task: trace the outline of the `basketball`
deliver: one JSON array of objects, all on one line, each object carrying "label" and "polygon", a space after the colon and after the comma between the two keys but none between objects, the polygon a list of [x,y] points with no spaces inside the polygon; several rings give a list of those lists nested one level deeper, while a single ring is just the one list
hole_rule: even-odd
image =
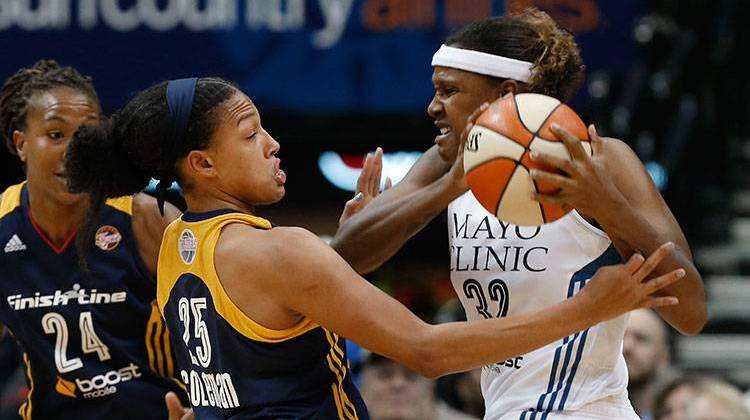
[{"label": "basketball", "polygon": [[591,148],[586,125],[572,109],[557,99],[542,94],[524,93],[515,95],[509,94],[495,101],[478,118],[468,137],[464,152],[464,165],[467,181],[473,194],[486,210],[503,221],[522,226],[538,226],[558,219],[568,213],[559,205],[538,202],[532,198],[532,192],[555,193],[556,187],[531,179],[530,169],[537,168],[550,172],[560,173],[557,169],[536,162],[531,159],[530,152],[535,151],[570,159],[565,144],[554,135],[550,128],[554,122],[580,139],[585,150],[591,155]]}]

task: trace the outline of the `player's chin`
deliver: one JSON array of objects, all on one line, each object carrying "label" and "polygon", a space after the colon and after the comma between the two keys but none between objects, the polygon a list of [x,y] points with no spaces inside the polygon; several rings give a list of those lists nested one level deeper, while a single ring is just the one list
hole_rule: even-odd
[{"label": "player's chin", "polygon": [[267,195],[264,200],[264,204],[272,204],[276,203],[280,201],[284,198],[286,192],[284,185],[278,185],[272,190],[274,191],[269,191]]},{"label": "player's chin", "polygon": [[76,205],[84,200],[85,196],[84,194],[78,194],[70,193],[66,187],[56,194],[58,202],[64,205]]}]

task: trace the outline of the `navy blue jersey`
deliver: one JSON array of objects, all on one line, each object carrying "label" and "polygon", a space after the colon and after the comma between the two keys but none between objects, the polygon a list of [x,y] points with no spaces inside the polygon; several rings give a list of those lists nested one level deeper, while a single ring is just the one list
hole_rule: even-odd
[{"label": "navy blue jersey", "polygon": [[306,318],[287,330],[273,330],[260,325],[244,314],[230,299],[221,285],[214,266],[214,251],[223,227],[231,223],[242,223],[264,229],[272,228],[268,221],[252,216],[227,210],[219,210],[214,212],[186,214],[168,227],[164,235],[158,262],[158,303],[170,329],[181,378],[186,384],[197,418],[270,419],[368,419],[366,409],[357,389],[353,385],[343,339]]},{"label": "navy blue jersey", "polygon": [[167,413],[163,395],[169,391],[182,392],[177,381],[171,378],[174,367],[169,337],[155,302],[156,286],[143,266],[132,230],[132,197],[109,200],[102,212],[94,246],[87,255],[88,272],[80,270],[72,236],[61,248],[55,247],[36,226],[29,209],[28,193],[24,183],[8,188],[2,195],[0,206],[0,271],[0,323],[8,328],[19,344],[26,367],[29,394],[19,413],[23,418],[116,419],[166,419]]}]

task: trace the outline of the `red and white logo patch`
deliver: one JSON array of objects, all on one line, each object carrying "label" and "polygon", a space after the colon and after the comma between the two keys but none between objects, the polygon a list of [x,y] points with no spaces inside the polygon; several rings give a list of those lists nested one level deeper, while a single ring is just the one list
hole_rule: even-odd
[{"label": "red and white logo patch", "polygon": [[95,235],[95,245],[101,249],[105,251],[112,251],[118,246],[122,239],[122,236],[118,230],[113,226],[109,225],[105,225],[98,229]]}]

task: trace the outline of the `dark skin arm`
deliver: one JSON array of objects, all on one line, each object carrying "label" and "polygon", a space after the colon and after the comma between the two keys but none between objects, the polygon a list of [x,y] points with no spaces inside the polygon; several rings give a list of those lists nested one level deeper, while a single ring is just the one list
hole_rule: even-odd
[{"label": "dark skin arm", "polygon": [[155,279],[156,275],[157,260],[163,233],[167,225],[180,216],[180,212],[176,207],[169,203],[165,203],[163,217],[159,211],[156,199],[144,193],[139,193],[134,196],[133,201],[133,207],[132,224],[140,255],[150,275]]},{"label": "dark skin arm", "polygon": [[463,145],[477,116],[487,108],[488,104],[484,103],[470,115],[462,133],[457,156],[453,162],[446,162],[440,157],[437,146],[433,146],[420,157],[401,182],[379,195],[357,213],[341,223],[337,232],[330,244],[358,273],[363,274],[373,271],[394,255],[408,240],[422,229],[453,200],[468,191],[463,168]]},{"label": "dark skin arm", "polygon": [[450,164],[442,160],[438,154],[437,147],[433,146],[420,157],[401,182],[378,196],[360,211],[341,224],[330,245],[360,273],[367,273],[376,269],[396,253],[406,241],[418,232],[448,205],[453,200],[465,191],[456,188],[449,175]]},{"label": "dark skin arm", "polygon": [[557,175],[539,170],[531,174],[534,178],[562,188],[557,194],[536,196],[539,201],[555,203],[574,207],[584,216],[595,220],[607,233],[622,256],[627,259],[636,252],[647,255],[664,242],[671,241],[676,247],[655,269],[654,274],[665,273],[679,267],[686,269],[686,276],[684,280],[666,288],[661,292],[678,297],[680,305],[657,309],[661,316],[676,329],[686,335],[697,335],[706,323],[707,313],[702,279],[693,262],[688,243],[679,225],[637,156],[626,144],[617,139],[600,138],[592,125],[588,130],[591,138],[593,156],[589,156],[580,145],[580,141],[562,128],[555,132],[565,143],[573,161],[569,161],[542,154],[536,157],[537,161],[561,169],[565,174]]}]

